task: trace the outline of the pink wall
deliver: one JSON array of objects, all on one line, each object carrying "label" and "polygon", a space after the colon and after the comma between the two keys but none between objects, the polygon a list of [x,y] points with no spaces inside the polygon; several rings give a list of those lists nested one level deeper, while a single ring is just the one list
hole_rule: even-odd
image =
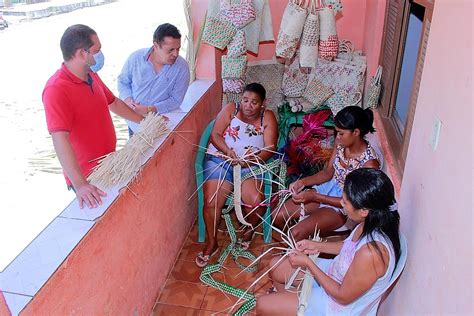
[{"label": "pink wall", "polygon": [[3,293],[0,290],[0,315],[4,316],[11,315],[10,311],[6,303]]},{"label": "pink wall", "polygon": [[[220,60],[223,52],[205,43],[201,43],[197,57],[196,76],[197,79],[214,79],[220,82],[221,64]],[[204,22],[205,17],[208,4],[208,0],[192,0],[192,18],[194,42],[196,43],[201,26]]]},{"label": "pink wall", "polygon": [[[400,210],[402,221],[402,231],[406,234],[409,248],[408,263],[397,286],[382,307],[380,315],[473,315],[473,246],[472,242],[473,220],[472,216],[473,176],[473,137],[472,112],[473,98],[472,93],[473,69],[472,56],[473,30],[472,26],[473,4],[468,1],[436,0],[416,112],[401,189]],[[437,117],[443,122],[438,147],[435,151],[429,145],[433,122]]]},{"label": "pink wall", "polygon": [[199,136],[206,125],[216,115],[221,103],[212,102],[221,98],[218,89],[214,83],[211,88],[178,126],[176,130],[194,132],[183,134],[187,141],[175,133],[169,136],[146,165],[139,182],[130,186],[137,196],[126,190],[111,206],[26,307],[21,315],[148,315],[151,310],[190,228],[196,217],[196,200],[188,201],[195,189],[195,173],[193,168],[196,149],[191,144],[198,144]]},{"label": "pink wall", "polygon": [[[375,74],[376,69],[379,63],[379,60],[382,43],[386,4],[386,0],[366,0],[366,10],[363,41],[362,50],[367,57],[367,77],[368,79]],[[367,85],[369,81],[367,80]]]}]

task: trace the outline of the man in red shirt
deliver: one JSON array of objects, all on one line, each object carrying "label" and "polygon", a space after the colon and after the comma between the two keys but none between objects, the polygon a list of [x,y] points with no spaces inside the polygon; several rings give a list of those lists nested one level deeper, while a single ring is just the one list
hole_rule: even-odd
[{"label": "man in red shirt", "polygon": [[124,118],[138,123],[144,118],[132,110],[121,100],[115,97],[91,68],[97,71],[102,66],[103,60],[100,41],[95,31],[86,25],[74,25],[66,29],[61,39],[60,44],[64,61],[61,67],[48,81],[43,92],[43,97],[48,129],[52,137],[54,147],[63,169],[68,186],[74,189],[81,209],[84,203],[91,209],[102,203],[101,197],[107,194],[92,184],[86,179],[96,165],[99,158],[115,150],[116,138],[114,127],[109,110]]}]

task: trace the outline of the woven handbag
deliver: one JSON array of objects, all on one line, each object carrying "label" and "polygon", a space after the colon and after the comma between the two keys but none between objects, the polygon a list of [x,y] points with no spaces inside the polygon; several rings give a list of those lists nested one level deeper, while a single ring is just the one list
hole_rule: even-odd
[{"label": "woven handbag", "polygon": [[320,58],[331,60],[338,55],[339,44],[336,27],[336,23],[334,11],[328,6],[325,6],[319,10],[320,32],[320,39],[318,52]]},{"label": "woven handbag", "polygon": [[226,21],[223,21],[217,18],[208,16],[205,25],[203,33],[202,41],[215,47],[220,49],[224,49],[230,42],[233,38],[236,33],[237,29],[230,23]]},{"label": "woven handbag", "polygon": [[343,8],[343,6],[341,2],[341,0],[324,0],[327,6],[331,8],[335,13],[342,12]]},{"label": "woven handbag", "polygon": [[303,98],[310,102],[316,109],[322,105],[326,100],[334,94],[333,90],[329,87],[325,85],[319,80],[315,78],[308,85],[303,95]]},{"label": "woven handbag", "polygon": [[360,104],[361,98],[361,92],[357,92],[353,94],[347,94],[339,92],[335,92],[330,98],[328,98],[324,104],[330,108],[334,116],[341,110],[346,107],[349,106],[354,106]]},{"label": "woven handbag", "polygon": [[237,94],[242,93],[245,83],[243,79],[234,79],[224,78],[223,80],[222,78],[223,88],[223,92],[226,93],[235,93]]},{"label": "woven handbag", "polygon": [[301,97],[305,90],[308,83],[309,75],[301,71],[299,65],[299,58],[298,53],[289,66],[287,66],[284,72],[282,82],[282,91],[285,96],[290,97]]},{"label": "woven handbag", "polygon": [[246,54],[247,49],[246,48],[246,40],[244,31],[240,30],[238,30],[235,35],[231,42],[230,42],[228,46],[227,55],[230,57],[238,57],[242,55]]},{"label": "woven handbag", "polygon": [[364,104],[364,108],[376,108],[378,105],[381,89],[382,66],[379,65],[377,69],[376,73],[371,79],[366,96],[365,97]]},{"label": "woven handbag", "polygon": [[319,27],[319,16],[316,10],[316,0],[311,0],[309,8],[309,13],[306,18],[301,39],[300,50],[300,66],[313,68],[316,66],[318,55]]},{"label": "woven handbag", "polygon": [[229,22],[239,29],[244,27],[251,22],[255,20],[256,16],[256,12],[251,0],[240,0],[240,3],[231,4],[230,7],[223,10],[222,5],[220,15],[221,19]]},{"label": "woven handbag", "polygon": [[253,0],[252,3],[254,7],[256,12],[256,16],[255,20],[251,22],[242,29],[246,33],[246,38],[247,50],[254,53],[254,54],[258,54],[259,44],[260,41],[274,40],[273,29],[271,17],[271,14],[267,0]]},{"label": "woven handbag", "polygon": [[219,3],[219,13],[220,13],[227,10],[231,8],[231,5],[232,1],[230,0],[217,0]]},{"label": "woven handbag", "polygon": [[301,36],[306,19],[307,14],[307,10],[301,6],[304,1],[298,0],[290,0],[286,7],[281,21],[280,28],[276,45],[276,56],[282,57],[288,59],[293,57],[296,51],[297,45]]},{"label": "woven handbag", "polygon": [[339,42],[339,51],[337,57],[333,60],[338,61],[345,62],[349,64],[358,65],[365,65],[367,64],[367,60],[366,56],[363,55],[361,51],[355,51],[355,47],[351,41],[345,39],[341,39]]},{"label": "woven handbag", "polygon": [[347,95],[352,95],[363,90],[365,79],[366,64],[352,64],[347,61],[320,61],[315,69],[315,78],[319,79],[323,84],[331,88],[335,93],[339,93]]},{"label": "woven handbag", "polygon": [[225,55],[221,57],[222,67],[222,78],[237,79],[241,79],[245,77],[246,68],[247,64],[247,57],[246,55],[238,57],[230,57]]},{"label": "woven handbag", "polygon": [[346,53],[351,53],[355,51],[355,47],[351,40],[344,39],[340,39],[339,44],[339,52],[341,53],[345,52]]}]

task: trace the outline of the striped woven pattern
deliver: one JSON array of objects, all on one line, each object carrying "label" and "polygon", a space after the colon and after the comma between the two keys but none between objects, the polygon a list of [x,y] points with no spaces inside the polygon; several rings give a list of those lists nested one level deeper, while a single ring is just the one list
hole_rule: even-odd
[{"label": "striped woven pattern", "polygon": [[223,84],[223,92],[226,93],[233,93],[238,94],[242,93],[245,83],[243,79],[233,79],[225,78],[222,80]]},{"label": "striped woven pattern", "polygon": [[224,21],[218,19],[214,17],[207,17],[203,34],[202,41],[215,47],[220,49],[224,49],[231,41],[235,34],[236,34],[237,30],[231,23]]},{"label": "striped woven pattern", "polygon": [[321,40],[319,44],[319,48],[318,51],[319,57],[330,60],[334,58],[338,55],[339,43],[337,35],[332,35],[326,40]]},{"label": "striped woven pattern", "polygon": [[289,66],[285,70],[283,77],[282,84],[282,91],[285,96],[290,97],[301,97],[306,88],[308,83],[309,75],[301,71],[299,65],[299,56],[297,55]]},{"label": "striped woven pattern", "polygon": [[244,78],[246,70],[247,62],[247,57],[246,55],[238,57],[230,57],[226,55],[221,57],[222,67],[222,78],[226,78],[235,79]]},{"label": "striped woven pattern", "polygon": [[280,28],[276,45],[276,55],[285,58],[292,58],[295,53],[298,42],[302,34],[303,28],[306,18],[307,13],[306,9],[301,7],[293,2],[290,1],[285,9],[283,16],[281,21]]},{"label": "striped woven pattern", "polygon": [[320,107],[329,97],[333,95],[333,90],[329,87],[325,86],[321,81],[317,79],[313,79],[308,85],[303,95],[305,99],[312,103],[312,105],[316,108]]},{"label": "striped woven pattern", "polygon": [[240,3],[233,4],[229,7],[221,12],[220,15],[222,19],[231,23],[236,27],[240,29],[244,27],[251,22],[255,20],[256,16],[256,12],[251,0],[241,0]]},{"label": "striped woven pattern", "polygon": [[300,67],[308,67],[312,68],[316,66],[318,54],[319,28],[319,18],[318,14],[309,14],[306,19],[303,30],[303,34],[301,39],[300,52]]},{"label": "striped woven pattern", "polygon": [[227,55],[230,57],[238,57],[242,55],[246,54],[247,49],[246,45],[246,41],[245,32],[241,30],[238,30],[235,35],[231,42],[229,43],[228,47],[228,51]]}]

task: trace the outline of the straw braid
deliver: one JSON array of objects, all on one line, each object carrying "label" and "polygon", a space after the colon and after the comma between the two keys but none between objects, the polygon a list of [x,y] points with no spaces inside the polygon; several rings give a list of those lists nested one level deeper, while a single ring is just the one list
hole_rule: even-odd
[{"label": "straw braid", "polygon": [[[217,263],[209,265],[203,268],[200,277],[201,282],[226,293],[244,300],[244,304],[233,314],[237,316],[246,314],[256,306],[256,299],[255,295],[250,293],[246,290],[233,287],[225,283],[214,280],[212,274],[220,271],[229,254],[231,255],[235,263],[245,272],[254,272],[257,268],[257,264],[251,264],[247,266],[239,262],[237,258],[242,257],[248,259],[253,262],[257,259],[250,251],[244,250],[237,245],[237,237],[235,229],[231,219],[230,212],[234,206],[234,193],[229,196],[229,203],[226,209],[223,210],[222,215],[225,221],[231,241],[219,257]],[[251,168],[252,171],[240,178],[242,182],[258,174],[265,172],[263,169],[256,166]],[[278,159],[266,164],[266,169],[269,170],[283,166],[280,170],[280,176],[282,173],[282,168],[286,175],[286,170]],[[235,165],[234,170],[239,169],[239,175],[240,173],[240,168],[235,168]],[[240,202],[240,198],[236,200]],[[236,205],[241,203],[236,203]]]}]

